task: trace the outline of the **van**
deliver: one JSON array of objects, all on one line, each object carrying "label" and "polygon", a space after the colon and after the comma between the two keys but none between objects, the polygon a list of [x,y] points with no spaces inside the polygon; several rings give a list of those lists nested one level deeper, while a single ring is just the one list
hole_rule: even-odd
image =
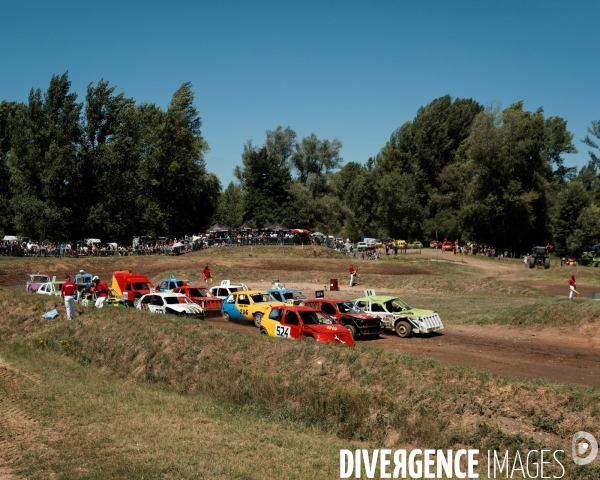
[{"label": "van", "polygon": [[127,270],[128,271],[115,271],[113,274],[111,288],[117,292],[122,297],[124,301],[136,307],[141,297],[146,294],[155,292],[155,288],[148,278],[144,275]]}]

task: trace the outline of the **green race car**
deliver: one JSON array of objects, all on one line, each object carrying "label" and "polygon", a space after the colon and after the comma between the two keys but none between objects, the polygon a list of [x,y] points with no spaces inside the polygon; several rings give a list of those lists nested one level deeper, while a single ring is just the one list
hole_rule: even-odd
[{"label": "green race car", "polygon": [[404,338],[408,337],[413,333],[428,333],[443,330],[444,326],[437,312],[433,311],[413,308],[397,297],[387,296],[377,296],[373,295],[355,299],[351,301],[362,311],[380,316],[385,325],[385,329],[389,331],[394,331],[399,337]]}]

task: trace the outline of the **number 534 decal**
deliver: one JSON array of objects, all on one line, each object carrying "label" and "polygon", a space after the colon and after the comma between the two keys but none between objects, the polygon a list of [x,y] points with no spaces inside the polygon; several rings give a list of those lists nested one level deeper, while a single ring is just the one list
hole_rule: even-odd
[{"label": "number 534 decal", "polygon": [[290,327],[285,326],[281,325],[277,325],[276,328],[275,336],[278,337],[286,338],[290,338]]}]

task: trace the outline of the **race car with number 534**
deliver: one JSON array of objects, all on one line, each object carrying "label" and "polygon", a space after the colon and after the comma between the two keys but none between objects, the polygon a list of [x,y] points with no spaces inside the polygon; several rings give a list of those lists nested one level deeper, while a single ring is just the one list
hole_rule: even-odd
[{"label": "race car with number 534", "polygon": [[268,317],[263,318],[260,327],[262,334],[280,338],[310,338],[320,342],[327,342],[354,346],[355,342],[353,337],[346,327],[339,324],[333,319],[321,311],[311,307],[286,304],[272,307]]},{"label": "race car with number 534", "polygon": [[283,305],[283,303],[275,300],[269,293],[262,291],[243,290],[231,293],[222,304],[221,311],[224,321],[235,320],[248,320],[253,322],[255,326],[259,327],[263,318],[270,310],[274,305]]}]

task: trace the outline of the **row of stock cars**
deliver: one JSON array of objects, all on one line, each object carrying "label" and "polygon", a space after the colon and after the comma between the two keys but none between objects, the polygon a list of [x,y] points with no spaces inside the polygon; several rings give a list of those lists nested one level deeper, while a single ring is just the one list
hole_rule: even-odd
[{"label": "row of stock cars", "polygon": [[[145,275],[129,271],[114,271],[106,307],[132,307],[146,312],[191,317],[203,319],[210,313],[221,314],[224,321],[242,321],[251,323],[260,329],[261,334],[282,338],[306,338],[318,341],[350,345],[355,345],[355,338],[374,338],[385,332],[392,332],[403,339],[413,334],[420,334],[443,330],[444,326],[437,312],[413,308],[397,297],[389,296],[377,296],[373,290],[365,290],[365,296],[350,301],[339,298],[324,298],[324,292],[315,292],[322,295],[311,299],[302,294],[300,290],[286,287],[276,280],[271,283],[273,288],[262,291],[249,289],[245,284],[233,284],[228,279],[215,286],[196,285],[191,281],[173,276],[160,281],[155,287]],[[61,282],[42,273],[29,275],[26,285],[26,291],[49,295],[60,295]],[[73,279],[78,288],[76,301],[83,306],[93,307],[95,299],[93,274],[80,271]]]}]

